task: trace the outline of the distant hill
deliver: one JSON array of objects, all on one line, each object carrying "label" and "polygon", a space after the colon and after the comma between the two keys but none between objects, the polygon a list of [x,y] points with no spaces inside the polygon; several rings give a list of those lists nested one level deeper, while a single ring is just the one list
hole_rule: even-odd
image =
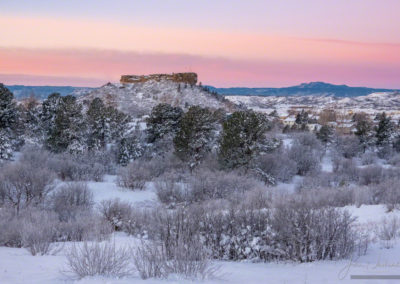
[{"label": "distant hill", "polygon": [[59,93],[63,96],[70,94],[77,96],[82,95],[92,90],[92,88],[84,87],[59,86],[36,86],[14,85],[6,86],[9,90],[13,92],[14,96],[18,99],[29,97],[33,95],[34,96],[39,99],[43,99],[47,98],[50,94],[55,93]]},{"label": "distant hill", "polygon": [[372,93],[383,92],[393,92],[398,90],[388,89],[379,89],[363,87],[350,87],[346,85],[337,85],[321,82],[313,82],[309,83],[303,83],[297,86],[278,88],[247,88],[243,87],[233,88],[216,88],[208,85],[209,89],[223,95],[259,96],[303,96],[307,95],[324,96],[349,97],[365,96]]}]

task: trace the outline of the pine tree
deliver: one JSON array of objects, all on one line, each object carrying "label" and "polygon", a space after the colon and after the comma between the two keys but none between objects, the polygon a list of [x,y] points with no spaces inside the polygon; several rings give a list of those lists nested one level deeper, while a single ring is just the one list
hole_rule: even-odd
[{"label": "pine tree", "polygon": [[0,146],[0,159],[9,159],[12,157],[13,145],[13,141],[16,135],[18,114],[17,108],[14,99],[13,93],[8,90],[3,84],[0,84]]},{"label": "pine tree", "polygon": [[125,137],[120,140],[118,144],[117,151],[117,160],[120,165],[124,166],[128,165],[128,163],[139,158],[144,154],[145,150],[145,144],[141,142],[140,137],[139,137],[135,135],[130,135],[132,136]]},{"label": "pine tree", "polygon": [[168,104],[159,104],[153,108],[149,117],[146,121],[147,125],[147,134],[149,143],[153,143],[160,139],[168,137],[174,137],[179,128],[179,125],[183,114],[183,110],[178,107],[173,107]]},{"label": "pine tree", "polygon": [[16,105],[14,99],[13,93],[8,90],[3,84],[0,84],[0,129],[14,130],[13,129],[13,127],[17,121],[17,114]]},{"label": "pine tree", "polygon": [[42,128],[41,117],[41,112],[40,103],[33,96],[23,101],[21,105],[19,113],[20,113],[20,122],[21,126],[20,127],[23,132],[24,139],[29,142],[39,144],[43,143],[45,135],[44,129]]},{"label": "pine tree", "polygon": [[90,150],[99,150],[105,147],[106,141],[106,137],[108,133],[109,129],[106,129],[106,108],[103,102],[100,98],[94,98],[90,104],[86,114],[87,118],[88,132],[89,130],[88,137],[88,146]]},{"label": "pine tree", "polygon": [[85,128],[82,112],[82,105],[77,102],[75,96],[67,95],[69,96],[62,97],[55,112],[55,116],[53,125],[49,127],[50,129],[47,141],[48,148],[54,152],[62,152],[67,150],[73,153],[83,152],[85,148],[84,134]]},{"label": "pine tree", "polygon": [[376,129],[376,142],[377,146],[382,146],[391,144],[393,142],[394,132],[394,124],[392,123],[391,118],[387,116],[385,112],[376,117],[379,119],[378,127],[377,125]]},{"label": "pine tree", "polygon": [[365,152],[366,148],[371,144],[373,144],[374,137],[373,128],[371,121],[369,119],[366,114],[357,114],[352,118],[355,122],[355,128],[356,130],[354,134],[358,137],[359,140],[364,152]]},{"label": "pine tree", "polygon": [[183,161],[188,162],[191,169],[193,169],[201,160],[207,152],[211,151],[212,145],[215,140],[214,130],[216,129],[216,119],[212,112],[206,108],[202,108],[198,106],[192,106],[182,117],[179,130],[173,141],[176,155]]},{"label": "pine tree", "polygon": [[222,167],[227,168],[235,168],[241,166],[247,165],[254,156],[260,149],[260,143],[263,139],[264,134],[268,128],[267,121],[264,115],[250,111],[239,111],[234,113],[224,122],[222,136],[220,142],[219,157],[219,161]]},{"label": "pine tree", "polygon": [[333,128],[327,125],[323,125],[316,133],[316,137],[324,143],[327,143],[331,141],[333,133]]}]

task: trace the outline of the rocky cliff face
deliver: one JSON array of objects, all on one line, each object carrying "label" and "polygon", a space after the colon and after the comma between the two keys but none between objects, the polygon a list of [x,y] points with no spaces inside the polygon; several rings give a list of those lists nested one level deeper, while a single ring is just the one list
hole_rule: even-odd
[{"label": "rocky cliff face", "polygon": [[189,72],[190,73],[184,73],[162,74],[140,75],[122,75],[120,81],[122,84],[131,83],[143,83],[149,81],[158,81],[156,82],[165,81],[170,81],[180,83],[185,83],[191,85],[196,85],[197,81],[197,75],[198,74]]}]

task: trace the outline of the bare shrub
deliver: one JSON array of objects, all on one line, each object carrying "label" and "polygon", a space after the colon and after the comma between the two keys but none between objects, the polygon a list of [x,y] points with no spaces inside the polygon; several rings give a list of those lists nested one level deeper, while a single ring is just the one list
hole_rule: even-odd
[{"label": "bare shrub", "polygon": [[294,197],[308,204],[306,205],[315,208],[319,208],[332,206],[333,207],[342,207],[348,205],[354,204],[354,194],[352,188],[348,187],[324,187],[320,188],[304,188],[299,191]]},{"label": "bare shrub", "polygon": [[209,256],[202,243],[194,238],[189,241],[178,241],[177,246],[173,248],[172,252],[172,256],[168,259],[167,266],[167,271],[170,273],[182,275],[186,278],[191,279],[199,279],[203,280],[215,277],[215,275],[218,269],[214,264],[213,266],[210,260],[209,261]]},{"label": "bare shrub", "polygon": [[77,183],[71,182],[63,185],[54,192],[50,198],[51,202],[51,208],[58,214],[60,221],[67,221],[72,218],[76,218],[77,214],[84,211],[90,211],[92,208],[94,203],[93,198],[93,194],[88,188],[86,183],[79,182]]},{"label": "bare shrub", "polygon": [[100,203],[99,208],[100,213],[104,219],[110,224],[115,231],[122,231],[126,230],[129,226],[132,218],[132,207],[130,203],[121,201],[118,198],[113,200],[105,200]]},{"label": "bare shrub", "polygon": [[76,217],[65,222],[59,222],[56,228],[57,230],[57,241],[88,241],[95,240],[99,241],[103,240],[108,239],[113,230],[111,226],[100,217],[90,212],[83,211],[76,215]]},{"label": "bare shrub", "polygon": [[118,173],[118,177],[117,181],[118,185],[126,188],[143,190],[146,182],[152,179],[150,175],[150,173],[147,168],[143,167],[139,161],[135,161],[130,163],[127,167],[123,168],[120,169]]},{"label": "bare shrub", "polygon": [[15,216],[15,212],[14,208],[8,207],[2,207],[0,210],[0,246],[15,247],[22,247],[22,241],[20,231],[20,224],[19,220]]},{"label": "bare shrub", "polygon": [[9,164],[2,168],[0,174],[0,191],[3,191],[5,202],[14,208],[17,214],[18,214],[21,209],[31,206],[42,206],[45,199],[49,192],[53,191],[55,184],[54,185],[55,176],[50,170],[43,168],[34,168],[28,164],[16,163]]},{"label": "bare shrub", "polygon": [[168,278],[168,272],[166,268],[167,258],[165,252],[161,246],[159,246],[152,242],[148,243],[142,242],[142,244],[135,249],[132,254],[133,262],[135,268],[139,275],[142,279],[155,278]]},{"label": "bare shrub", "polygon": [[195,172],[188,182],[189,189],[188,196],[190,202],[195,202],[213,199],[220,199],[224,198],[232,200],[236,200],[237,198],[241,198],[244,192],[254,189],[258,187],[263,187],[263,185],[255,179],[237,172],[210,171],[205,169],[200,170]]},{"label": "bare shrub", "polygon": [[358,182],[359,178],[359,170],[354,160],[352,159],[343,159],[339,158],[333,160],[333,168],[334,176],[336,183],[340,186],[347,185],[350,183],[354,182]]},{"label": "bare shrub", "polygon": [[377,184],[381,183],[384,179],[384,172],[381,166],[374,165],[372,166],[368,166],[360,170],[359,174],[360,176],[360,184],[363,185]]},{"label": "bare shrub", "polygon": [[61,180],[74,181],[102,181],[105,173],[106,175],[106,166],[105,166],[98,162],[96,160],[93,156],[86,154],[79,156],[74,155],[67,153],[62,153],[64,154],[55,155],[49,162],[50,167],[55,170]]},{"label": "bare shrub", "polygon": [[354,220],[348,212],[339,210],[334,208],[326,208],[314,209],[301,202],[296,202],[289,204],[283,204],[277,207],[272,219],[272,229],[275,233],[272,238],[279,244],[281,252],[279,258],[302,262],[308,262],[316,260],[345,258],[350,255],[354,250],[356,238],[353,231],[351,230],[351,226]]},{"label": "bare shrub", "polygon": [[296,162],[294,160],[290,159],[285,148],[282,150],[273,152],[273,153],[263,155],[256,159],[255,163],[256,167],[260,169],[264,172],[272,176],[276,181],[285,182],[289,182],[298,171]]},{"label": "bare shrub", "polygon": [[389,179],[385,181],[375,184],[370,185],[371,196],[374,203],[379,204],[381,203],[386,204],[388,210],[390,211],[396,208],[400,203],[400,193],[399,189],[400,185],[400,180],[396,179]]},{"label": "bare shrub", "polygon": [[290,159],[294,161],[297,165],[297,169],[296,174],[303,175],[308,174],[312,172],[316,172],[320,170],[320,165],[321,153],[317,148],[313,148],[312,146],[295,143],[296,139],[293,143],[294,143],[289,150],[288,154]]},{"label": "bare shrub", "polygon": [[353,196],[354,202],[357,207],[359,207],[364,204],[373,204],[373,195],[370,187],[362,186],[363,187],[358,186],[358,187],[353,188]]},{"label": "bare shrub", "polygon": [[349,159],[353,158],[357,156],[361,153],[362,149],[362,147],[360,143],[358,138],[356,136],[352,135],[353,136],[337,136],[336,140],[335,141],[335,150],[343,157]]},{"label": "bare shrub", "polygon": [[361,157],[361,161],[362,165],[370,165],[375,164],[377,160],[377,156],[376,153],[372,152],[365,152]]},{"label": "bare shrub", "polygon": [[391,218],[384,218],[381,222],[377,232],[380,240],[383,246],[383,247],[388,249],[393,247],[395,242],[399,236],[400,234],[400,220],[395,216]]},{"label": "bare shrub", "polygon": [[143,242],[133,253],[133,259],[135,267],[142,279],[155,278],[167,278],[169,274],[177,274],[182,276],[187,279],[208,279],[214,277],[218,268],[210,262],[204,247],[201,243],[194,241],[187,243],[179,241],[177,246],[173,248],[172,253],[168,257],[166,247],[162,244],[158,244],[155,242]]},{"label": "bare shrub", "polygon": [[114,244],[109,242],[97,243],[99,242],[91,243],[85,242],[81,245],[73,245],[66,255],[67,259],[67,264],[70,272],[77,276],[80,279],[89,276],[123,277],[131,273],[130,264],[129,265],[130,257],[129,251],[125,248],[116,248]]},{"label": "bare shrub", "polygon": [[43,168],[47,168],[49,169],[51,168],[49,164],[49,163],[53,156],[50,152],[35,146],[24,146],[21,151],[21,155],[19,159],[19,161],[23,164],[27,164],[31,166],[35,169]]},{"label": "bare shrub", "polygon": [[177,204],[182,203],[188,200],[188,185],[183,181],[181,176],[173,173],[167,173],[162,176],[159,180],[155,182],[155,186],[157,194],[158,199],[164,204],[168,204],[173,207]]},{"label": "bare shrub", "polygon": [[396,154],[392,156],[388,161],[389,164],[393,166],[399,167],[400,165],[400,154]]},{"label": "bare shrub", "polygon": [[49,254],[54,249],[56,245],[52,243],[55,240],[56,230],[55,230],[58,222],[57,217],[54,213],[50,212],[42,211],[33,211],[29,211],[25,212],[21,219],[20,232],[21,236],[22,244],[33,256],[38,254],[42,255]]}]

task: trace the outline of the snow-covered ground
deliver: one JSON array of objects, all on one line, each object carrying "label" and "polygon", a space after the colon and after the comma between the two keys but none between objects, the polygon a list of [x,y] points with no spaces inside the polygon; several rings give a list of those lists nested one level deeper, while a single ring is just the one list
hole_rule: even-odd
[{"label": "snow-covered ground", "polygon": [[[314,284],[325,283],[370,283],[350,279],[351,275],[374,275],[378,274],[393,275],[400,275],[400,244],[395,244],[393,249],[384,249],[377,243],[372,245],[368,251],[367,255],[349,260],[331,261],[320,261],[312,263],[262,263],[240,262],[228,262],[218,261],[214,263],[220,267],[216,278],[200,281],[208,284],[215,283],[249,284],[254,283],[285,283],[289,284],[306,283]],[[35,283],[46,284],[69,283],[91,284],[98,283],[117,284],[140,283],[160,284],[175,283],[200,283],[196,281],[185,280],[175,276],[163,280],[157,279],[142,280],[137,276],[133,275],[122,279],[113,279],[102,277],[87,278],[79,280],[71,278],[66,271],[66,259],[64,253],[65,249],[55,255],[37,256],[31,256],[27,250],[23,249],[1,247],[0,252],[0,283]],[[385,211],[374,207],[365,206],[358,209],[354,207],[352,212],[362,216],[366,213],[365,220],[370,220],[370,212],[379,215],[371,219],[385,216]],[[115,234],[114,238],[116,245],[133,246],[138,242],[135,238],[129,237],[124,234]],[[397,283],[380,280],[373,283]]]},{"label": "snow-covered ground", "polygon": [[89,189],[92,191],[95,203],[99,203],[104,200],[119,198],[121,200],[129,202],[135,205],[148,205],[157,202],[157,197],[152,183],[147,183],[145,190],[140,191],[135,189],[135,191],[117,186],[116,183],[117,176],[106,175],[104,178],[104,182],[89,182],[88,185]]},{"label": "snow-covered ground", "polygon": [[[391,275],[396,274],[400,275],[400,243],[395,243],[393,249],[384,249],[378,241],[371,245],[366,255],[351,260],[329,261],[319,261],[312,263],[301,263],[282,262],[260,263],[216,261],[215,264],[220,267],[216,278],[202,281],[200,283],[235,283],[240,284],[245,283],[249,284],[254,283],[309,283],[313,284],[326,283],[371,283],[366,280],[350,280],[350,275],[361,275],[382,274]],[[121,279],[111,279],[103,277],[86,278],[81,280],[73,279],[67,272],[65,252],[71,244],[67,242],[55,255],[33,256],[25,249],[0,247],[0,283],[12,284],[17,283],[34,283],[47,284],[68,283],[91,284],[98,283],[117,284],[140,283],[156,284],[179,283],[199,283],[200,281],[185,280],[175,276],[163,280],[157,279],[141,280],[138,276],[134,275]],[[153,204],[157,200],[152,184],[147,184],[145,191],[133,191],[118,187],[115,183],[115,176],[106,176],[104,182],[92,182],[88,184],[93,193],[97,203],[107,199],[116,198],[136,204]],[[364,205],[358,208],[354,206],[345,207],[353,216],[357,217],[357,224],[368,226],[372,231],[384,217],[400,216],[400,210],[388,213],[384,205]],[[137,244],[138,240],[123,233],[115,233],[112,238],[116,245],[133,247]],[[397,283],[380,280],[373,283]]]}]

